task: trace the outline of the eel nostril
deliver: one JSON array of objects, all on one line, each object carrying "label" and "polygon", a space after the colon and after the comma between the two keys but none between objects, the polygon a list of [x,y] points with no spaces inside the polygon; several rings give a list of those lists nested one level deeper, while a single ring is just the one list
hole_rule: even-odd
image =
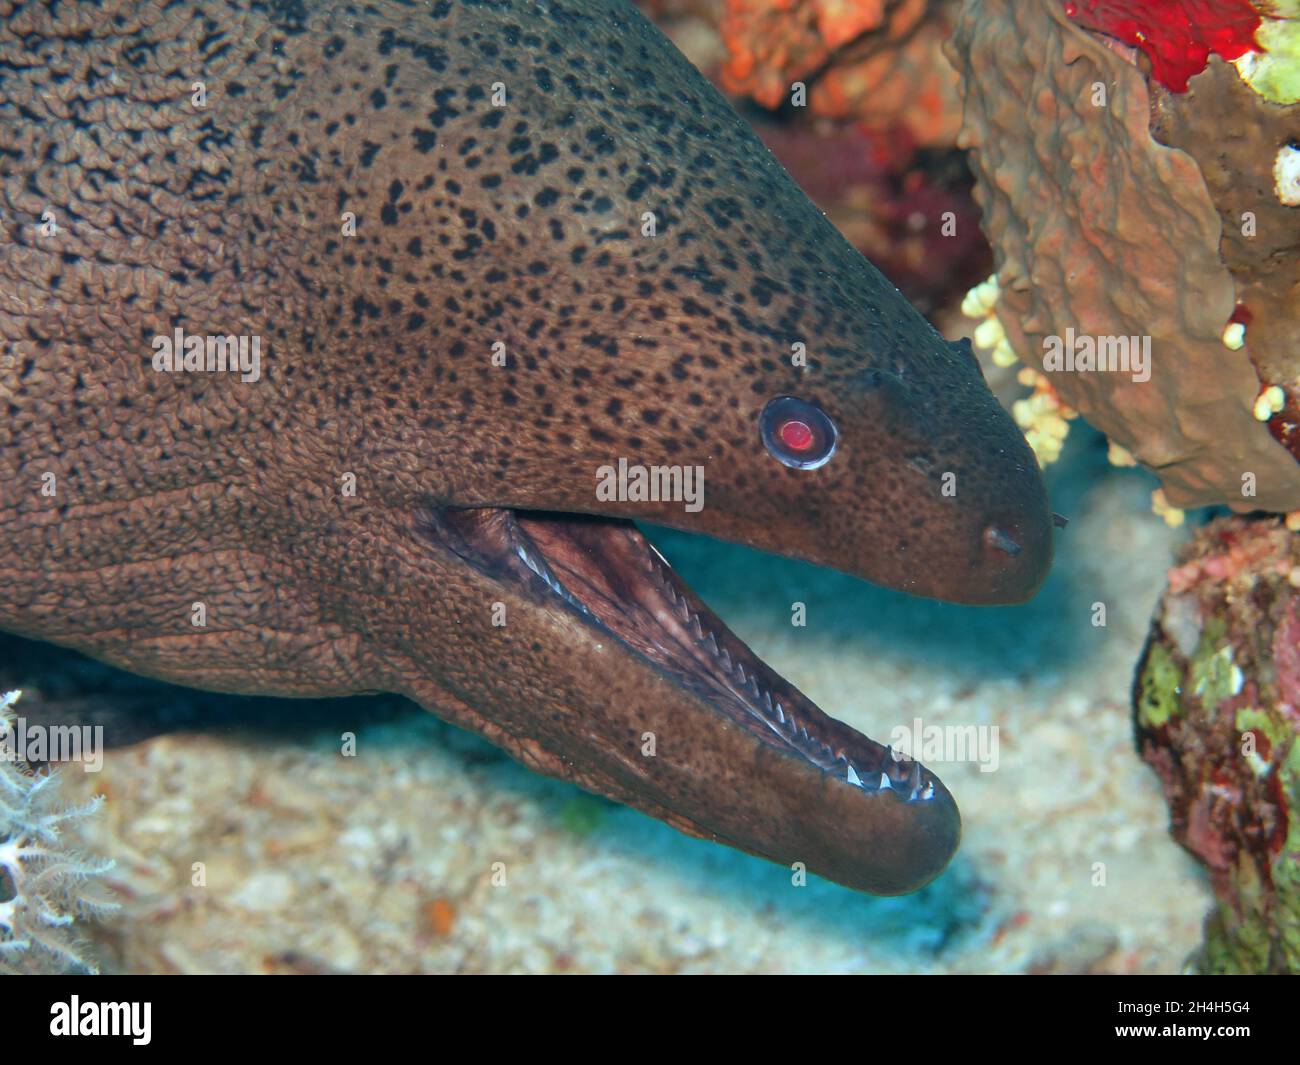
[{"label": "eel nostril", "polygon": [[1004,530],[996,526],[989,526],[984,531],[983,536],[985,544],[1000,551],[1013,558],[1021,552],[1021,545]]}]

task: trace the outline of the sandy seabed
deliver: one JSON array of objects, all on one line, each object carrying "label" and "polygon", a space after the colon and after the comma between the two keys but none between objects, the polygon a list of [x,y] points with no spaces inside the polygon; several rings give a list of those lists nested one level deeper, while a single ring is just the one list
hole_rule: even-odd
[{"label": "sandy seabed", "polygon": [[[995,773],[970,762],[934,765],[957,798],[966,824],[963,845],[950,869],[912,897],[874,900],[816,879],[795,887],[788,869],[681,835],[660,823],[520,768],[485,743],[416,710],[370,724],[359,700],[356,757],[341,757],[338,727],[270,734],[255,730],[162,735],[109,753],[101,774],[67,773],[73,796],[102,792],[108,801],[87,829],[87,843],[120,863],[110,876],[125,906],[91,934],[106,972],[1179,972],[1196,944],[1211,897],[1204,876],[1167,834],[1167,813],[1157,781],[1133,750],[1129,703],[1132,670],[1179,534],[1151,515],[1147,475],[1107,469],[1101,439],[1081,428],[1049,478],[1054,507],[1069,517],[1049,583],[1031,604],[1013,608],[956,608],[877,589],[843,575],[682,534],[656,531],[655,541],[700,594],[760,655],[835,716],[880,739],[898,724],[997,725],[1000,755]],[[807,626],[789,623],[795,600],[807,604]],[[1106,604],[1106,626],[1094,626],[1095,603]]]}]

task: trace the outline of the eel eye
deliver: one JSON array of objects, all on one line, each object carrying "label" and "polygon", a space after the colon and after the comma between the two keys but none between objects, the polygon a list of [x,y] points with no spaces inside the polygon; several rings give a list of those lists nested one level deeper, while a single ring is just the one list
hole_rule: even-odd
[{"label": "eel eye", "polygon": [[783,396],[772,399],[765,407],[760,417],[760,429],[763,442],[770,454],[786,466],[799,469],[813,469],[824,465],[835,453],[838,443],[838,431],[829,416],[813,403],[795,397]]}]

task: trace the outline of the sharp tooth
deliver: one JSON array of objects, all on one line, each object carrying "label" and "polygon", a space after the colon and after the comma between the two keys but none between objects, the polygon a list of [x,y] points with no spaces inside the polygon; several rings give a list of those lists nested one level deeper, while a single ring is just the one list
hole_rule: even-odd
[{"label": "sharp tooth", "polygon": [[785,716],[783,712],[782,706],[778,701],[775,707],[775,711],[780,722],[784,724],[785,722]]},{"label": "sharp tooth", "polygon": [[516,548],[518,556],[532,572],[545,580],[548,586],[551,582],[549,578],[538,566],[527,552],[521,546]]},{"label": "sharp tooth", "polygon": [[763,699],[766,710],[770,713],[773,708],[773,700],[770,692],[764,691],[763,694]]},{"label": "sharp tooth", "polygon": [[712,654],[716,656],[719,654],[719,647],[715,635],[710,631],[707,636],[707,641]]},{"label": "sharp tooth", "polygon": [[891,787],[891,783],[888,775],[882,772],[879,785],[879,789],[883,790]]},{"label": "sharp tooth", "polygon": [[691,614],[690,607],[684,595],[678,605],[678,611],[684,621],[689,622],[691,619]]},{"label": "sharp tooth", "polygon": [[849,764],[847,771],[847,781],[852,784],[862,788],[862,781],[851,764]]},{"label": "sharp tooth", "polygon": [[927,784],[926,788],[921,797],[922,801],[927,801],[933,798],[934,794],[934,788],[933,781]]},{"label": "sharp tooth", "polygon": [[691,619],[695,635],[697,639],[703,639],[704,633],[698,616],[693,616]]},{"label": "sharp tooth", "polygon": [[[746,680],[746,676],[743,663],[737,662],[735,665],[735,670],[738,681],[743,685]],[[730,672],[732,664],[729,654],[726,659],[727,668]]]}]

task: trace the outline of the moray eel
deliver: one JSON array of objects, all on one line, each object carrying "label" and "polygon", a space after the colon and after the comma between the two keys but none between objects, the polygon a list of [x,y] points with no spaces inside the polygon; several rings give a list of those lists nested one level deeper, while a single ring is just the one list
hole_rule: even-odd
[{"label": "moray eel", "polygon": [[[696,598],[632,522],[640,518],[823,564],[915,594],[968,603],[1017,602],[1033,593],[1051,561],[1051,520],[1034,457],[987,389],[967,343],[948,344],[826,220],[702,75],[626,0],[460,0],[238,3],[105,1],[0,4],[0,188],[2,192],[0,422],[0,628],[78,649],[122,668],[206,689],[303,697],[394,691],[501,746],[529,767],[638,808],[680,829],[877,894],[912,891],[942,870],[960,839],[958,808],[937,777],[826,715],[762,662]],[[601,470],[631,465],[704,471],[703,506],[599,492]]]}]

